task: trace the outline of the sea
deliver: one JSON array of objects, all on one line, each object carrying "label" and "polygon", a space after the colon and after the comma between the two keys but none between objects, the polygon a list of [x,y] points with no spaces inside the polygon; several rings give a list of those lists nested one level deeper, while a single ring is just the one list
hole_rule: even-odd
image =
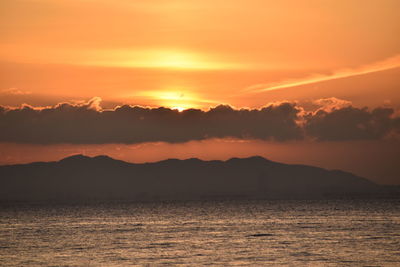
[{"label": "sea", "polygon": [[181,201],[169,202],[161,201],[128,203],[124,202],[76,204],[51,204],[47,203],[25,204],[0,204],[0,266],[208,266],[400,266],[400,199],[333,199],[331,200],[245,200]]}]

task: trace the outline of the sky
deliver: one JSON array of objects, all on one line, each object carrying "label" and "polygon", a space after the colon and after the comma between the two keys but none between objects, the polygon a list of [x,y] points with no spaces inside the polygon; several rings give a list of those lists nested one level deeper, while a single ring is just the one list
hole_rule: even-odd
[{"label": "sky", "polygon": [[57,160],[75,153],[105,154],[132,162],[154,161],[172,157],[184,158],[225,159],[235,156],[261,155],[272,160],[290,163],[308,164],[326,168],[347,170],[381,183],[400,183],[399,137],[400,95],[400,2],[396,0],[285,0],[279,1],[257,0],[202,0],[163,0],[145,1],[123,0],[1,0],[0,8],[0,164],[24,163],[40,160]]}]

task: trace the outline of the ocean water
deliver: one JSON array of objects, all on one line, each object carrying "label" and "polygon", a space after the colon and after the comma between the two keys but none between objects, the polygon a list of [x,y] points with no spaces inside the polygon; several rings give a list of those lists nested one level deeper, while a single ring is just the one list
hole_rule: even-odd
[{"label": "ocean water", "polygon": [[235,201],[127,203],[75,205],[1,205],[0,210],[0,266],[147,266],[171,265],[194,266],[198,265],[227,266],[277,266],[281,265],[302,266],[400,266],[400,200],[359,200],[287,201],[280,200],[268,201]]}]

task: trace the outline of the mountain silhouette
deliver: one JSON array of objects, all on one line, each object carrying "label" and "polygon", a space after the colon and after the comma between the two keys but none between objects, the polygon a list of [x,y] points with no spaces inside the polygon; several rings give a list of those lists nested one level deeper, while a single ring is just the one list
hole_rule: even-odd
[{"label": "mountain silhouette", "polygon": [[184,160],[172,159],[151,163],[135,164],[113,159],[107,156],[88,157],[83,155],[75,155],[56,162],[38,162],[27,164],[0,166],[0,201],[26,201],[57,200],[64,201],[95,200],[149,200],[160,199],[164,200],[181,199],[210,199],[223,197],[234,198],[318,198],[333,195],[352,195],[356,194],[369,195],[383,192],[384,188],[364,178],[356,176],[350,173],[337,170],[326,170],[321,168],[302,165],[291,165],[274,162],[258,156],[246,158],[233,158],[226,161],[205,161],[194,158]]}]

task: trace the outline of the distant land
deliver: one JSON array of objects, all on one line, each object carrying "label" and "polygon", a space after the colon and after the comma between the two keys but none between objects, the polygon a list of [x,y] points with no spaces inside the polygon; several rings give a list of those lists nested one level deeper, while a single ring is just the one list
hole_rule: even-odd
[{"label": "distant land", "polygon": [[15,201],[120,201],[177,200],[235,198],[287,199],[308,198],[314,199],[332,197],[354,197],[399,196],[399,187],[378,185],[366,179],[347,172],[336,170],[328,170],[316,167],[301,165],[291,165],[274,162],[258,156],[246,158],[233,158],[226,161],[204,161],[194,158],[185,160],[171,159],[153,163],[135,164],[113,159],[107,156],[88,157],[81,155],[75,155],[56,162],[38,162],[27,164],[0,166],[0,202]]}]

